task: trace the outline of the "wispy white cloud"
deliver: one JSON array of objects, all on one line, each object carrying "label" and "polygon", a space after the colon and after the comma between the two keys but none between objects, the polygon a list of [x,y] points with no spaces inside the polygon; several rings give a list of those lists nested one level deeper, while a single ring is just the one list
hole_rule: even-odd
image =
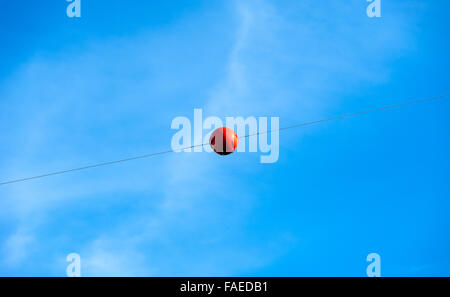
[{"label": "wispy white cloud", "polygon": [[[343,22],[342,17],[355,7],[354,3],[331,2],[332,8],[318,4],[291,2],[284,5],[267,1],[236,1],[222,19],[182,20],[192,25],[176,24],[171,28],[127,38],[107,41],[100,45],[92,45],[81,52],[69,52],[53,58],[39,58],[19,70],[0,90],[2,97],[9,99],[1,103],[0,116],[4,123],[15,117],[14,125],[10,129],[0,128],[10,143],[5,147],[3,176],[18,177],[124,157],[166,149],[170,142],[170,120],[181,111],[192,112],[192,108],[205,106],[205,112],[217,116],[240,115],[264,115],[282,116],[282,122],[325,111],[324,97],[346,93],[348,88],[359,82],[383,81],[389,72],[382,63],[403,45],[401,27],[390,29],[395,39],[374,30],[362,20]],[[247,242],[248,231],[242,230],[257,200],[254,190],[234,174],[237,162],[220,163],[208,154],[175,154],[148,161],[107,168],[23,184],[2,189],[1,213],[18,225],[3,242],[9,263],[20,264],[27,256],[27,250],[32,242],[40,244],[43,251],[58,253],[46,245],[44,236],[57,237],[62,234],[51,234],[51,217],[60,212],[70,212],[70,207],[80,207],[96,216],[105,215],[101,210],[113,203],[99,197],[120,195],[118,215],[110,222],[101,226],[89,226],[89,234],[79,243],[69,239],[66,248],[73,252],[71,244],[80,250],[85,275],[124,275],[128,274],[167,275],[219,275],[240,274],[268,265],[298,241],[294,233],[267,234],[264,244]],[[74,225],[65,222],[75,235],[85,219],[81,214]],[[224,26],[228,28],[220,45],[213,45]],[[208,56],[208,51],[224,52],[222,57]],[[198,28],[210,28],[204,33],[199,35]],[[126,213],[132,202],[139,205]],[[202,62],[195,60],[200,55],[206,56]],[[40,235],[42,228],[48,231],[46,235]]]},{"label": "wispy white cloud", "polygon": [[4,244],[3,249],[4,261],[6,265],[11,266],[15,266],[19,264],[27,258],[28,252],[34,240],[34,236],[28,232],[22,229],[18,229],[14,234],[7,238]]},{"label": "wispy white cloud", "polygon": [[86,255],[82,259],[81,267],[83,268],[82,275],[85,276],[129,276],[150,275],[154,275],[155,273],[151,271],[151,267],[146,266],[147,261],[140,251],[134,249],[132,244],[124,245],[118,245],[116,240],[98,238],[91,243],[83,250],[82,255]]}]

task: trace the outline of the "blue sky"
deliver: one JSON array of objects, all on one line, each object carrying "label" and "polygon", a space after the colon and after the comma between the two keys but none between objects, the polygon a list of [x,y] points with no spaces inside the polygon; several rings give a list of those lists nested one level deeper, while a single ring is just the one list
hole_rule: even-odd
[{"label": "blue sky", "polygon": [[[59,1],[1,1],[0,15],[2,43],[0,50],[0,177],[1,181],[169,149],[174,130],[169,129],[175,116],[193,117],[193,108],[202,108],[205,116],[279,116],[281,127],[336,115],[448,93],[450,85],[449,1],[382,1],[382,18],[376,19],[366,17],[366,0],[278,1],[142,1],[82,0],[82,19],[69,19],[65,13],[67,2]],[[74,252],[81,255],[82,275],[212,276],[366,276],[366,256],[373,251],[381,256],[382,276],[446,276],[450,275],[449,184],[450,163],[448,134],[450,102],[446,99],[312,126],[280,133],[280,159],[275,164],[259,164],[259,153],[235,153],[225,158],[210,153],[180,153],[0,187],[0,276],[65,276],[67,254]]]}]

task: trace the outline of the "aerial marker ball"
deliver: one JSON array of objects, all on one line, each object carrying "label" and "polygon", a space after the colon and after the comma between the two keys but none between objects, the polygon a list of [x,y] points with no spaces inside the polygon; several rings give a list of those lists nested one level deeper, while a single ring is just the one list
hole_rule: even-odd
[{"label": "aerial marker ball", "polygon": [[238,145],[239,140],[237,134],[231,129],[226,127],[222,127],[215,130],[211,135],[209,142],[212,148],[217,154],[222,155],[226,155],[230,154],[234,152]]}]

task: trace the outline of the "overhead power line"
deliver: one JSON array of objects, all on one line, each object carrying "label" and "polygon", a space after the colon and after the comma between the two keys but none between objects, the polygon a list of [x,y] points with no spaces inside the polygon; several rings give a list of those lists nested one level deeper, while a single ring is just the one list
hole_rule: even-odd
[{"label": "overhead power line", "polygon": [[[281,131],[313,125],[327,122],[371,113],[384,110],[397,108],[430,101],[449,97],[450,93],[438,96],[430,97],[422,99],[409,101],[397,104],[386,106],[376,108],[358,112],[345,114],[315,121],[305,122],[276,129],[269,130],[239,137],[240,138],[246,138],[269,133],[273,131]],[[58,175],[100,167],[136,160],[149,158],[174,152],[174,150],[167,150],[165,151],[157,152],[123,159],[100,163],[59,171],[23,178],[1,182],[0,181],[0,186],[17,183]],[[203,143],[205,144],[194,145],[178,149],[176,151],[181,151],[197,147],[201,147],[209,145],[209,143]]]}]

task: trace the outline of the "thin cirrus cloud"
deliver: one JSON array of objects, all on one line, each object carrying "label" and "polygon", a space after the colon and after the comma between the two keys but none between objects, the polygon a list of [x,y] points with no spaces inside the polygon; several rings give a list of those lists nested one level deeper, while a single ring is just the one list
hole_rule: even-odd
[{"label": "thin cirrus cloud", "polygon": [[[389,77],[389,68],[384,65],[391,56],[402,49],[409,38],[401,17],[374,30],[361,18],[346,22],[341,17],[359,9],[355,1],[307,4],[248,1],[235,1],[215,20],[206,11],[154,32],[145,32],[129,37],[102,41],[97,45],[89,45],[84,49],[37,58],[17,70],[1,87],[0,118],[7,143],[3,143],[2,177],[17,177],[72,167],[167,149],[171,138],[170,120],[179,115],[191,116],[194,108],[203,107],[208,116],[271,115],[292,120],[307,113],[319,116],[326,111],[324,99],[331,94],[345,94],[347,87],[360,82],[381,82]],[[282,230],[258,240],[249,240],[251,230],[244,229],[257,202],[257,193],[241,180],[245,172],[235,173],[237,162],[221,163],[220,182],[212,177],[218,173],[209,154],[176,154],[158,158],[0,188],[2,220],[8,227],[1,231],[5,267],[12,267],[25,274],[39,265],[30,260],[33,255],[40,254],[54,262],[43,266],[43,274],[61,273],[61,251],[80,252],[86,275],[163,275],[242,274],[270,264],[300,241],[295,234]],[[223,183],[233,185],[224,192],[221,188]],[[216,37],[217,32],[223,33],[222,40]],[[390,27],[388,36],[382,33]]]}]

